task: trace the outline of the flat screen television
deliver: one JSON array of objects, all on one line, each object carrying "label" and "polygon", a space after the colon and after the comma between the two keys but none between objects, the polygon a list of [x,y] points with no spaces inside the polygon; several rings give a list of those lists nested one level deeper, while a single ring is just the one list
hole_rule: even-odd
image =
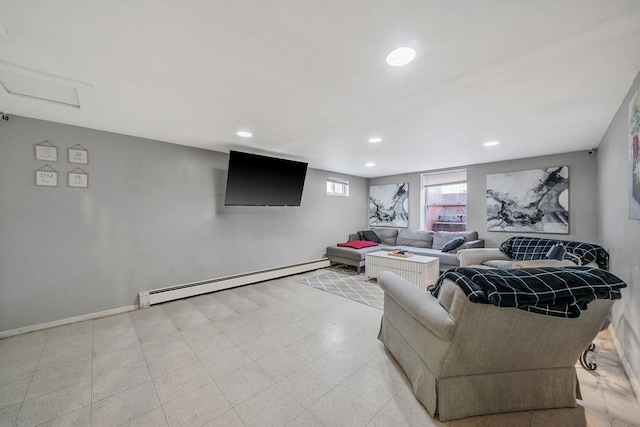
[{"label": "flat screen television", "polygon": [[225,206],[300,206],[307,168],[307,163],[252,154],[235,151],[230,151],[225,199]]}]

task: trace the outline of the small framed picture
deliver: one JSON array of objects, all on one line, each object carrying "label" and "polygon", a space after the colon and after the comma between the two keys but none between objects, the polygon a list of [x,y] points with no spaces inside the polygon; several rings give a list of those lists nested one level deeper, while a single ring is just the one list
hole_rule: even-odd
[{"label": "small framed picture", "polygon": [[81,188],[88,188],[88,174],[81,170],[77,169],[68,173],[68,187]]},{"label": "small framed picture", "polygon": [[74,146],[68,149],[68,163],[84,164],[88,164],[88,151],[79,145]]},{"label": "small framed picture", "polygon": [[35,145],[35,159],[37,160],[54,162],[58,162],[58,157],[57,148],[47,141]]},{"label": "small framed picture", "polygon": [[56,171],[44,170],[36,170],[36,186],[57,187],[58,185],[58,174]]}]

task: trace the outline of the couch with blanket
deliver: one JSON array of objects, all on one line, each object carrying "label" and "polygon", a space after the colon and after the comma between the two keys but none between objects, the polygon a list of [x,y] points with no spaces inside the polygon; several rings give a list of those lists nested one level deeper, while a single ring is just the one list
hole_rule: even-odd
[{"label": "couch with blanket", "polygon": [[431,231],[385,228],[361,231],[350,235],[349,241],[332,246],[327,247],[326,254],[331,264],[344,264],[357,267],[358,273],[365,264],[365,255],[370,252],[381,251],[404,250],[416,255],[430,256],[439,258],[440,271],[444,271],[460,265],[456,254],[459,250],[471,248],[484,248],[484,240],[478,238],[478,233],[474,231],[466,232]]},{"label": "couch with blanket", "polygon": [[[506,240],[497,248],[487,248],[458,251],[457,255],[461,266],[477,266],[507,269],[508,268],[525,268],[561,266],[574,266],[580,258],[580,265],[597,267],[608,270],[609,255],[607,251],[599,245],[583,242],[532,237],[516,236]],[[560,261],[547,259],[546,254],[555,244],[561,244],[567,249],[564,259]]]},{"label": "couch with blanket", "polygon": [[[575,365],[581,353],[598,334],[625,283],[601,268],[575,267],[513,270],[457,268],[445,272],[430,293],[421,289],[391,272],[382,272],[378,277],[378,282],[384,292],[384,309],[379,338],[404,370],[411,383],[414,394],[430,414],[443,421],[485,414],[576,406],[576,398],[579,394]],[[556,293],[550,293],[548,286],[554,286]],[[556,295],[560,299],[548,299],[548,295]]]}]

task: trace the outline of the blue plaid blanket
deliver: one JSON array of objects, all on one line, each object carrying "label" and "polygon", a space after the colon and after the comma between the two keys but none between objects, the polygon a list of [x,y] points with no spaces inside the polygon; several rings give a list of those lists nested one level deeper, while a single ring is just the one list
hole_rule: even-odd
[{"label": "blue plaid blanket", "polygon": [[491,304],[501,307],[513,307],[539,314],[572,318],[579,317],[581,311],[586,309],[588,303],[596,299],[621,299],[621,289],[627,286],[624,282],[609,272],[598,268],[582,267],[515,269],[493,269],[458,267],[446,271],[439,279],[431,292],[437,298],[444,279],[449,279],[456,283],[464,292],[472,303]]}]

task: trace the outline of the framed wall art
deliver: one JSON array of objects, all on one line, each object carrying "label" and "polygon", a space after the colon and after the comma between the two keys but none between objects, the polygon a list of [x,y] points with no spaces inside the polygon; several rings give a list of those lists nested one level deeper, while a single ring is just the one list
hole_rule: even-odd
[{"label": "framed wall art", "polygon": [[56,171],[48,165],[46,165],[35,171],[35,180],[36,186],[54,187],[58,187],[58,172]]},{"label": "framed wall art", "polygon": [[88,174],[80,168],[77,168],[68,173],[68,187],[79,188],[88,188]]},{"label": "framed wall art", "polygon": [[57,147],[50,143],[50,142],[46,140],[35,145],[35,159],[43,161],[56,162],[58,161],[58,156]]},{"label": "framed wall art", "polygon": [[78,164],[88,164],[88,150],[87,150],[79,144],[76,144],[75,146],[68,148],[68,162]]},{"label": "framed wall art", "polygon": [[402,183],[398,184],[394,184],[370,186],[369,209],[369,225],[374,226],[403,227],[408,227],[408,183]]},{"label": "framed wall art", "polygon": [[633,219],[640,220],[640,128],[640,88],[630,101],[629,110],[629,176],[630,183],[628,201],[629,199],[629,219]]},{"label": "framed wall art", "polygon": [[495,231],[569,234],[569,166],[560,166],[550,168],[491,174],[487,174],[487,231]]}]

